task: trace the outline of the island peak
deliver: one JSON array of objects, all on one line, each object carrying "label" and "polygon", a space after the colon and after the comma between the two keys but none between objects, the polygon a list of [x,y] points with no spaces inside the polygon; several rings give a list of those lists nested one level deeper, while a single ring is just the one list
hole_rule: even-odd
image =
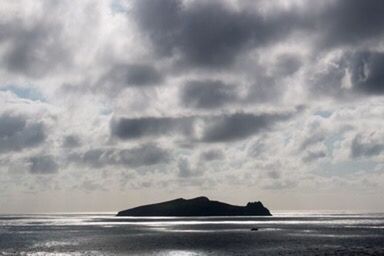
[{"label": "island peak", "polygon": [[136,207],[118,212],[117,216],[201,216],[271,216],[269,211],[260,201],[250,202],[245,206],[237,206],[217,201],[213,201],[204,196],[188,199],[180,198],[168,201]]}]

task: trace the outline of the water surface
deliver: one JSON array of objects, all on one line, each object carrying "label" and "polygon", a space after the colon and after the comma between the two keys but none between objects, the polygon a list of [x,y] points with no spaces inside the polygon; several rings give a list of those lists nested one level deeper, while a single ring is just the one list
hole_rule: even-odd
[{"label": "water surface", "polygon": [[[130,217],[115,217],[111,214],[57,214],[35,215],[0,215],[0,255],[29,255],[33,256],[42,255],[118,255],[363,255],[384,255],[384,214],[376,213],[342,213],[330,212],[326,213],[300,212],[280,212],[271,217],[214,217],[180,218],[148,217],[144,218]],[[256,227],[257,231],[250,230]]]}]

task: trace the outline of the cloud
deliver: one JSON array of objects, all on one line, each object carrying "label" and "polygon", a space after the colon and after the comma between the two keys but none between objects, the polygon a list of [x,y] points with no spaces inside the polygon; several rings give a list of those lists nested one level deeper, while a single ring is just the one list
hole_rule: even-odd
[{"label": "cloud", "polygon": [[29,168],[30,173],[35,174],[52,174],[57,172],[59,168],[59,166],[52,155],[38,155],[40,156],[35,156],[30,158],[30,170]]},{"label": "cloud", "polygon": [[3,113],[0,117],[0,153],[6,153],[6,152],[23,150],[25,148],[29,148],[37,146],[41,144],[45,140],[46,136],[46,132],[45,127],[43,123],[34,121],[28,120],[26,116],[18,115],[14,115]]},{"label": "cloud", "polygon": [[384,143],[380,143],[376,141],[375,136],[372,136],[374,135],[364,137],[360,134],[357,134],[352,141],[350,154],[352,158],[370,157],[380,155],[383,151],[384,153]]},{"label": "cloud", "polygon": [[163,79],[161,74],[153,67],[148,65],[142,64],[119,64],[114,66],[103,76],[99,82],[99,84],[108,88],[113,88],[122,89],[128,87],[138,87],[157,86],[161,83]]},{"label": "cloud", "polygon": [[174,195],[170,188],[190,186],[179,193],[194,193],[203,187],[213,191],[226,191],[223,196],[233,196],[237,188],[262,195],[266,189],[286,189],[286,198],[297,192],[318,187],[339,189],[328,176],[363,177],[382,185],[384,180],[379,171],[384,152],[382,136],[384,111],[383,100],[384,95],[383,4],[378,0],[339,0],[335,1],[289,0],[274,1],[212,0],[206,1],[184,0],[119,0],[91,1],[8,0],[3,2],[0,11],[0,181],[3,193],[14,193],[21,203],[27,199],[21,192],[33,187],[33,191],[44,190],[45,181],[51,179],[52,198],[57,198],[56,185],[59,189],[102,190],[119,203],[123,200],[116,188],[120,183],[122,189],[140,197],[136,189],[147,190],[170,184],[155,195],[163,198]]},{"label": "cloud", "polygon": [[108,149],[91,149],[82,153],[77,153],[69,155],[69,161],[79,164],[90,166],[94,168],[101,168],[111,166],[119,166],[135,168],[155,165],[160,164],[165,164],[169,162],[171,158],[170,152],[154,144],[143,144],[136,147],[125,149],[116,148]]},{"label": "cloud", "polygon": [[315,71],[313,77],[313,82],[310,88],[314,94],[322,94],[337,97],[337,99],[350,99],[351,97],[358,98],[362,96],[371,96],[384,94],[384,76],[382,73],[384,66],[384,53],[379,51],[370,51],[366,50],[360,51],[345,50],[340,53],[333,56],[331,61],[319,67],[315,66],[321,71]]},{"label": "cloud", "polygon": [[353,84],[353,88],[357,91],[369,94],[375,94],[377,95],[384,94],[384,53],[382,52],[376,52],[366,51],[364,52],[357,52],[353,54],[349,63],[349,70],[351,74],[351,83]]},{"label": "cloud", "polygon": [[181,89],[180,96],[181,103],[186,106],[192,108],[211,109],[218,108],[235,101],[238,97],[237,93],[236,86],[232,85],[228,85],[220,81],[214,80],[205,80],[203,81],[190,81]]},{"label": "cloud", "polygon": [[112,135],[121,139],[136,139],[151,136],[161,136],[181,133],[186,134],[191,134],[192,130],[193,118],[185,117],[174,118],[170,117],[143,117],[141,118],[121,118],[112,120],[110,126]]},{"label": "cloud", "polygon": [[0,42],[6,49],[1,59],[2,66],[6,68],[10,72],[33,77],[41,77],[61,65],[70,61],[69,49],[65,47],[60,36],[62,28],[59,23],[52,21],[48,22],[43,19],[26,21],[15,18],[4,23],[0,23]]},{"label": "cloud", "polygon": [[150,38],[159,56],[178,54],[182,56],[184,62],[193,66],[206,67],[222,67],[231,64],[243,50],[275,42],[289,34],[295,21],[295,16],[287,13],[276,13],[272,15],[264,16],[258,12],[249,12],[237,9],[218,1],[184,3],[176,0],[168,0],[160,2],[144,0],[135,2],[134,11],[134,16],[142,32]]},{"label": "cloud", "polygon": [[200,153],[199,160],[203,162],[218,160],[220,160],[224,159],[224,154],[222,150],[216,149],[212,149],[210,150],[204,151]]},{"label": "cloud", "polygon": [[331,2],[318,17],[317,24],[319,24],[322,29],[322,35],[320,42],[323,46],[334,47],[346,45],[359,45],[370,40],[376,40],[384,35],[384,18],[382,14],[384,11],[384,7],[381,0],[376,0],[360,1],[358,0],[340,0]]},{"label": "cloud", "polygon": [[74,135],[68,135],[63,138],[62,146],[65,148],[72,148],[77,147],[81,145],[81,141],[79,137]]},{"label": "cloud", "polygon": [[148,166],[164,163],[168,163],[170,159],[170,155],[168,151],[155,145],[151,144],[147,144],[134,148],[120,151],[121,162],[125,165],[133,167]]},{"label": "cloud", "polygon": [[178,167],[179,171],[178,176],[184,178],[192,176],[193,172],[192,173],[191,168],[188,160],[183,158],[178,161]]},{"label": "cloud", "polygon": [[208,122],[204,128],[202,135],[201,141],[210,143],[219,142],[228,142],[243,139],[272,127],[276,122],[282,121],[287,119],[292,115],[288,114],[258,114],[240,113],[236,113],[231,115],[225,115],[219,116],[212,118],[212,121]]},{"label": "cloud", "polygon": [[302,62],[300,58],[291,54],[285,54],[278,56],[278,57],[274,66],[273,67],[273,74],[280,77],[286,77],[291,75],[298,71],[301,67],[302,66]]},{"label": "cloud", "polygon": [[239,112],[232,114],[195,116],[185,117],[153,117],[131,118],[118,118],[112,119],[110,126],[112,136],[123,140],[132,139],[137,139],[149,137],[170,136],[175,136],[180,135],[192,141],[205,143],[226,142],[234,141],[243,139],[253,135],[270,127],[277,122],[285,120],[290,118],[292,114],[256,114]]},{"label": "cloud", "polygon": [[317,122],[315,122],[315,123],[310,126],[312,126],[311,129],[312,127],[310,134],[308,131],[307,137],[303,138],[300,145],[299,146],[299,150],[302,151],[307,149],[307,148],[319,143],[322,143],[326,138],[326,136],[325,131],[318,127],[313,127],[313,125],[321,125]]},{"label": "cloud", "polygon": [[303,161],[306,162],[311,162],[316,160],[319,159],[323,158],[327,156],[326,152],[321,150],[317,150],[319,151],[308,151],[304,153]]}]

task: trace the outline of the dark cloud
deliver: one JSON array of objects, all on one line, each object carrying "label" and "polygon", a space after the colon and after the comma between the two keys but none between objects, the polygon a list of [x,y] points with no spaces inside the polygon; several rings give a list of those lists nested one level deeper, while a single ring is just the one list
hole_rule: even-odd
[{"label": "dark cloud", "polygon": [[277,84],[277,79],[273,77],[261,75],[256,77],[255,80],[256,81],[249,89],[246,96],[245,101],[248,103],[254,104],[257,103],[257,104],[275,101],[280,98],[283,93],[284,93],[284,89]]},{"label": "dark cloud", "polygon": [[200,153],[199,160],[204,162],[218,160],[224,159],[224,155],[223,151],[216,149],[210,149],[212,150],[205,151]]},{"label": "dark cloud", "polygon": [[73,154],[69,157],[69,161],[90,166],[94,168],[99,168],[111,166],[124,166],[128,167],[135,168],[146,166],[150,166],[158,164],[164,164],[169,162],[170,158],[170,154],[166,149],[161,148],[154,144],[144,144],[137,147],[132,148],[128,149],[92,149],[80,154]]},{"label": "dark cloud", "polygon": [[192,133],[193,126],[192,128],[193,118],[184,117],[174,118],[168,117],[144,117],[140,118],[125,118],[113,119],[110,126],[112,135],[121,139],[136,139],[144,137],[153,136],[158,136],[169,135],[173,133],[181,133],[186,135]]},{"label": "dark cloud", "polygon": [[81,145],[81,141],[79,137],[74,135],[68,135],[63,138],[62,146],[65,148],[70,148],[77,147]]},{"label": "dark cloud", "polygon": [[106,150],[100,149],[92,149],[87,151],[83,154],[79,154],[77,153],[69,156],[70,160],[70,161],[77,162],[83,164],[88,165],[95,168],[99,168],[114,162],[112,156],[113,158],[113,151]]},{"label": "dark cloud", "polygon": [[[332,1],[328,8],[325,8],[318,18],[316,27],[321,29],[320,44],[329,47],[360,44],[370,40],[377,40],[379,37],[384,35],[384,6],[382,0],[368,0],[364,1],[356,0],[340,0],[338,1]],[[312,17],[308,17],[309,20]]]},{"label": "dark cloud", "polygon": [[107,86],[111,88],[138,87],[153,86],[159,85],[163,79],[161,74],[153,67],[148,65],[140,64],[120,64],[114,66],[103,76],[99,82],[99,84],[103,86]]},{"label": "dark cloud", "polygon": [[174,0],[158,1],[141,0],[135,2],[134,13],[139,26],[143,31],[152,41],[157,51],[161,55],[165,55],[180,54],[187,63],[194,65],[209,67],[221,67],[232,63],[239,54],[245,49],[276,42],[281,38],[287,35],[297,21],[295,15],[287,13],[281,13],[274,15],[264,16],[255,11],[251,13],[244,10],[236,10],[226,5],[222,2],[216,1],[194,2],[184,6],[181,1]]},{"label": "dark cloud", "polygon": [[237,93],[236,87],[233,85],[228,85],[220,81],[214,80],[205,80],[203,81],[190,81],[181,89],[180,96],[182,104],[188,107],[195,108],[202,108],[209,109],[221,107],[229,103],[234,101],[238,98]]},{"label": "dark cloud", "polygon": [[[162,117],[122,118],[112,119],[110,126],[111,128],[111,135],[120,139],[136,139],[148,137],[156,137],[168,135],[181,135],[192,141],[209,143],[218,142],[225,142],[239,140],[251,136],[272,126],[277,122],[289,119],[293,113],[260,114],[244,113],[238,113],[223,115],[202,116],[180,117]],[[198,125],[202,133],[198,133],[196,129]]]},{"label": "dark cloud", "polygon": [[139,147],[131,149],[121,150],[120,155],[121,163],[132,167],[149,166],[164,163],[168,163],[170,159],[169,152],[155,145],[151,144],[146,144]]},{"label": "dark cloud", "polygon": [[8,114],[2,114],[0,117],[0,153],[22,150],[22,149],[36,146],[42,143],[46,139],[45,128],[42,123],[30,121],[24,116],[15,116]]},{"label": "dark cloud", "polygon": [[274,75],[281,77],[286,77],[291,75],[298,71],[302,65],[302,62],[300,58],[296,56],[288,54],[285,54],[278,57],[274,67],[273,66],[273,71]]},{"label": "dark cloud", "polygon": [[258,115],[246,113],[234,113],[236,114],[219,116],[212,118],[212,121],[208,123],[203,131],[201,141],[206,142],[225,142],[243,139],[259,132],[264,131],[269,128],[277,122],[282,121],[287,119],[292,115],[288,114],[260,114]]},{"label": "dark cloud", "polygon": [[46,22],[42,20],[39,20],[27,23],[17,19],[13,19],[5,24],[0,22],[0,42],[7,46],[1,59],[1,62],[6,69],[11,72],[34,77],[39,77],[45,75],[50,71],[61,65],[69,62],[71,57],[68,49],[66,49],[60,36],[61,25]]},{"label": "dark cloud", "polygon": [[[141,0],[135,2],[134,15],[139,26],[151,40],[160,55],[167,55],[180,54],[188,64],[212,67],[225,66],[232,63],[240,53],[244,50],[280,42],[296,32],[301,32],[315,40],[317,45],[324,49],[342,46],[360,45],[371,40],[375,40],[384,35],[384,6],[381,0],[347,0],[333,1],[316,5],[309,1],[304,1],[301,9],[296,8],[280,9],[276,6],[268,15],[261,12],[262,2],[254,2],[250,10],[242,8],[235,9],[219,1],[197,1],[186,4],[177,0],[155,1]],[[288,66],[284,64],[285,68],[282,73],[291,74],[297,70],[299,63],[293,59],[286,59]]]},{"label": "dark cloud", "polygon": [[59,168],[59,167],[54,158],[52,155],[39,155],[41,156],[37,156],[30,158],[30,173],[35,174],[52,174],[57,172]]},{"label": "dark cloud", "polygon": [[[323,70],[314,74],[310,88],[315,95],[327,95],[339,98],[345,98],[349,96],[373,95],[380,95],[384,94],[384,75],[382,71],[384,68],[384,53],[375,51],[349,51],[344,51],[342,55],[330,64]],[[350,83],[351,88],[343,87],[343,83]]]},{"label": "dark cloud", "polygon": [[351,60],[349,63],[349,67],[351,75],[351,81],[354,89],[358,91],[370,94],[384,94],[384,52],[372,52],[366,51],[364,52],[358,52],[352,55]]},{"label": "dark cloud", "polygon": [[350,153],[352,158],[369,157],[376,156],[381,154],[384,150],[384,143],[382,143],[378,142],[371,138],[366,138],[359,134],[357,135],[356,135],[352,142],[351,148],[351,152]]}]

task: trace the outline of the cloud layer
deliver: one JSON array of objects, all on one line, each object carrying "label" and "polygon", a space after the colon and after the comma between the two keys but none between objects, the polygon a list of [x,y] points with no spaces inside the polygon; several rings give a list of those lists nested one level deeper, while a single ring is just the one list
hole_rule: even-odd
[{"label": "cloud layer", "polygon": [[[281,192],[293,197],[304,190],[319,197],[325,193],[348,193],[356,189],[374,195],[380,195],[384,182],[384,122],[384,71],[384,6],[380,0],[329,0],[316,3],[312,1],[234,1],[166,0],[162,1],[140,0],[65,1],[17,1],[5,0],[0,11],[0,155],[3,192],[21,194],[26,191],[38,193],[48,190],[53,194],[66,190],[88,193],[100,191],[115,196],[128,191],[137,199],[142,191],[163,188],[162,198],[178,193],[180,187],[188,189],[188,194],[199,194],[202,188],[212,194],[241,201],[241,194],[260,194],[277,204],[274,196]],[[315,192],[320,186],[325,191]]]}]

